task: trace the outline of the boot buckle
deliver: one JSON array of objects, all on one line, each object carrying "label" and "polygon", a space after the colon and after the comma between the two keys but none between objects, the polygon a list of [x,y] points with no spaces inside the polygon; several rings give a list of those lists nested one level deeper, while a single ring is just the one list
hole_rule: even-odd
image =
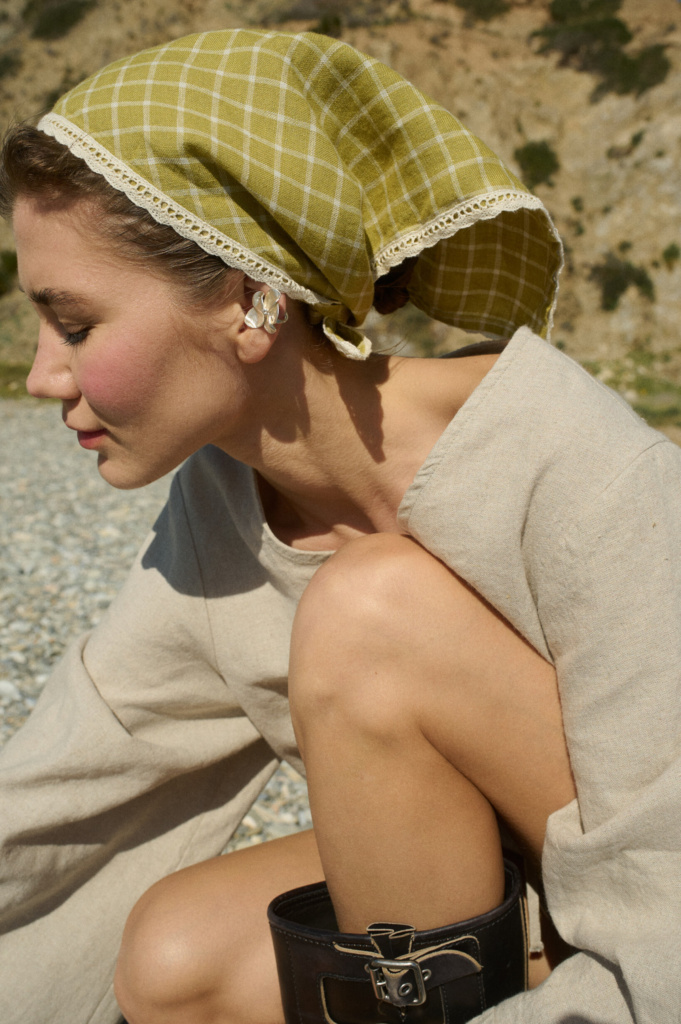
[{"label": "boot buckle", "polygon": [[365,966],[370,976],[374,992],[378,999],[397,1007],[405,1007],[423,1005],[427,998],[425,983],[432,973],[428,970],[423,970],[418,962],[411,960],[393,960],[377,958]]}]

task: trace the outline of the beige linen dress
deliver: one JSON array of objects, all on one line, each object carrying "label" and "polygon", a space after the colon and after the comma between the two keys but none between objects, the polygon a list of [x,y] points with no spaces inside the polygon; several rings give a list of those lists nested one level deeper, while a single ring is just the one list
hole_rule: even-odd
[{"label": "beige linen dress", "polygon": [[[556,665],[578,799],[550,818],[543,862],[547,902],[562,935],[582,951],[560,966],[544,985],[483,1014],[479,1020],[501,1024],[668,1024],[681,1020],[681,452],[565,356],[522,327],[434,447],[402,501],[401,526],[444,561],[502,613],[541,654]],[[287,657],[291,625],[298,599],[325,554],[296,551],[276,540],[265,523],[251,470],[210,446],[189,460],[176,477],[170,499],[121,593],[96,631],[70,650],[51,678],[30,720],[0,757],[0,1020],[5,1024],[108,1024],[118,1020],[111,987],[114,959],[126,915],[135,900],[157,877],[219,852],[280,757],[300,767],[287,706]]]}]

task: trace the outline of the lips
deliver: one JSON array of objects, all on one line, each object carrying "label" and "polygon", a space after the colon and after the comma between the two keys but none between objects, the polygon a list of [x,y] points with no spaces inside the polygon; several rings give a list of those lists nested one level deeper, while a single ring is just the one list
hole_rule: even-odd
[{"label": "lips", "polygon": [[79,444],[83,447],[87,449],[95,448],[101,438],[107,436],[107,431],[104,429],[93,431],[77,431],[77,436]]}]

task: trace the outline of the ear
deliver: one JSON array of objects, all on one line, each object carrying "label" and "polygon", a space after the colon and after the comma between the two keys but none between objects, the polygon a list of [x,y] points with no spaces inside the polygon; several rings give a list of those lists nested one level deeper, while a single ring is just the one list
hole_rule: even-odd
[{"label": "ear", "polygon": [[[279,333],[279,325],[288,319],[286,311],[286,294],[280,294],[268,327],[267,323],[254,305],[254,299],[259,295],[271,295],[275,290],[248,277],[244,277],[243,286],[243,302],[242,307],[244,319],[238,331],[237,346],[237,354],[242,363],[253,364],[264,359],[272,347]],[[263,321],[258,327],[253,324],[259,320]]]}]

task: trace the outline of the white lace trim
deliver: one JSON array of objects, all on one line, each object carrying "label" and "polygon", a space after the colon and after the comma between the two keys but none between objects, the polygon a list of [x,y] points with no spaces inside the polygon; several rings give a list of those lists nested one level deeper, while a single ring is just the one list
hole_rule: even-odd
[{"label": "white lace trim", "polygon": [[504,190],[485,194],[475,199],[466,201],[440,215],[417,230],[408,232],[377,252],[372,265],[377,279],[393,267],[401,263],[405,259],[419,254],[423,249],[428,248],[460,231],[472,226],[481,220],[496,218],[502,212],[514,212],[521,209],[545,209],[540,199],[530,194],[513,190]]},{"label": "white lace trim", "polygon": [[190,213],[104,148],[91,136],[60,115],[50,113],[40,120],[38,128],[66,146],[77,156],[84,160],[93,171],[102,175],[113,187],[122,192],[136,205],[150,213],[157,222],[171,227],[180,235],[195,242],[204,250],[222,259],[227,265],[243,271],[255,280],[277,288],[291,297],[310,304],[328,303],[328,299],[297,283],[270,263],[226,236],[209,224]]},{"label": "white lace trim", "polygon": [[548,311],[546,333],[546,340],[550,341],[554,325],[554,318],[557,306],[560,283],[560,276],[565,264],[565,250],[562,239],[556,228],[552,218],[548,211],[544,210],[545,215],[552,233],[558,244],[560,256],[559,264],[553,276],[554,290],[554,294],[553,301]]},{"label": "white lace trim", "polygon": [[[266,283],[309,305],[328,305],[329,299],[299,284],[270,263],[226,236],[179,205],[99,144],[95,139],[61,115],[49,113],[40,120],[38,128],[59,141],[87,163],[92,170],[100,174],[115,188],[127,195],[133,203],[149,212],[157,222],[171,227],[180,235],[195,242],[204,250],[222,259],[227,265],[243,271],[257,281]],[[560,248],[561,261],[554,277],[555,295],[547,319],[547,339],[551,333],[558,292],[558,278],[564,262],[562,242],[548,213],[539,198],[531,194],[514,190],[498,190],[460,204],[415,231],[408,232],[377,253],[372,263],[373,279],[378,279],[394,266],[481,220],[492,219],[502,212],[514,212],[521,209],[537,209],[544,213],[551,231]],[[347,341],[342,347],[332,338],[339,350],[344,351]]]},{"label": "white lace trim", "polygon": [[548,311],[546,337],[550,339],[558,295],[559,277],[564,264],[564,253],[562,241],[548,212],[539,198],[529,193],[508,189],[490,192],[475,199],[463,202],[414,231],[409,231],[377,252],[372,264],[374,275],[378,279],[407,258],[418,255],[424,250],[482,220],[493,219],[503,212],[516,212],[522,209],[533,209],[541,211],[545,215],[550,231],[559,247],[560,255],[559,265],[552,277],[554,288],[554,299]]}]

